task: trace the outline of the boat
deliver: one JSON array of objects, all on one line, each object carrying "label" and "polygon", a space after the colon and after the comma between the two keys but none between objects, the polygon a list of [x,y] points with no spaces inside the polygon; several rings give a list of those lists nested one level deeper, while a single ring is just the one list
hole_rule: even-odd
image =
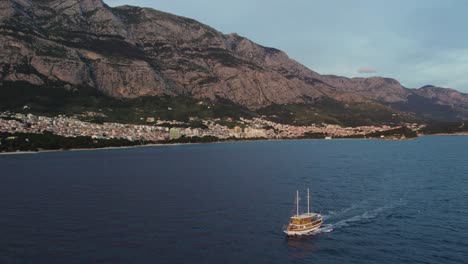
[{"label": "boat", "polygon": [[296,214],[291,217],[289,224],[285,226],[283,231],[289,236],[297,236],[308,235],[313,234],[313,232],[321,227],[323,223],[323,218],[321,214],[317,213],[310,213],[310,194],[308,188],[307,193],[307,213],[300,214],[299,205],[299,191],[296,192]]}]

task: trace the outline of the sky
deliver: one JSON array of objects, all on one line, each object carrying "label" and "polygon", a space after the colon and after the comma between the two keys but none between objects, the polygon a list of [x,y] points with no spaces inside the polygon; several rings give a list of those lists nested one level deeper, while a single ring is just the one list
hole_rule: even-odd
[{"label": "sky", "polygon": [[350,77],[360,77],[379,76],[395,78],[408,88],[418,88],[427,84],[468,92],[468,15],[468,1],[462,0],[294,0],[287,1],[281,0],[142,0],[104,0],[110,7],[126,4],[147,7],[195,19],[224,33],[237,33],[262,45],[283,50],[292,58],[313,70],[322,74],[332,74]]}]

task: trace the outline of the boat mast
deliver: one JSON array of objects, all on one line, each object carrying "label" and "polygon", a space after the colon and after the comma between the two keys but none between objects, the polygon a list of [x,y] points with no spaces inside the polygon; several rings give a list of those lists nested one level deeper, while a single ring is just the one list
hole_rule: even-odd
[{"label": "boat mast", "polygon": [[310,198],[309,187],[307,190],[307,213],[310,214]]},{"label": "boat mast", "polygon": [[297,216],[299,216],[299,191],[297,190],[296,200],[297,212]]}]

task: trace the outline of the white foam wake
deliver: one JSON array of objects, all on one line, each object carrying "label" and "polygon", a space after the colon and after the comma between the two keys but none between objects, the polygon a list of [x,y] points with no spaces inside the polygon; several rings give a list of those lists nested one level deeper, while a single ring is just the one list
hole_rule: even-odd
[{"label": "white foam wake", "polygon": [[[403,204],[403,200],[399,200],[399,201],[392,203],[386,205],[372,210],[368,210],[360,214],[355,215],[351,217],[332,223],[325,225],[319,229],[314,231],[318,233],[325,233],[330,232],[338,228],[350,226],[351,224],[372,219],[377,217],[385,211],[390,210]],[[334,218],[337,216],[345,214],[359,207],[359,205],[354,205],[350,207],[339,211],[339,213],[333,213],[330,215],[324,216],[324,219],[329,219]]]},{"label": "white foam wake", "polygon": [[328,214],[323,216],[324,218],[324,220],[337,216],[343,215],[349,212],[359,208],[363,206],[363,205],[367,203],[367,201],[361,201],[354,204],[349,207],[342,209],[338,211],[329,211]]},{"label": "white foam wake", "polygon": [[312,235],[314,235],[322,233],[328,233],[333,231],[333,225],[331,224],[326,224],[320,227],[320,228],[315,230],[310,233]]}]

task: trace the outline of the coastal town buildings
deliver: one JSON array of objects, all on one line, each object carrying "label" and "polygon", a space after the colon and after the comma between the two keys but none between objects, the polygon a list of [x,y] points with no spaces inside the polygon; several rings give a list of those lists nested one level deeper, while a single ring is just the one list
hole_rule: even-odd
[{"label": "coastal town buildings", "polygon": [[[109,139],[118,138],[133,141],[141,140],[157,142],[171,139],[176,140],[182,137],[200,137],[211,136],[219,139],[242,138],[286,139],[291,138],[303,138],[313,134],[331,138],[342,137],[363,137],[367,134],[395,129],[400,126],[373,126],[343,127],[338,125],[326,124],[303,126],[296,126],[277,123],[261,118],[246,119],[242,118],[238,121],[242,126],[229,127],[218,123],[220,119],[210,120],[202,120],[203,127],[190,127],[189,123],[172,120],[155,120],[151,118],[145,119],[153,124],[141,125],[113,123],[99,123],[85,122],[73,117],[68,117],[61,115],[54,117],[39,116],[31,114],[13,113],[0,113],[0,132],[42,133],[46,131],[66,137],[86,136],[98,139]],[[416,124],[405,124],[415,131],[422,126]]]}]

